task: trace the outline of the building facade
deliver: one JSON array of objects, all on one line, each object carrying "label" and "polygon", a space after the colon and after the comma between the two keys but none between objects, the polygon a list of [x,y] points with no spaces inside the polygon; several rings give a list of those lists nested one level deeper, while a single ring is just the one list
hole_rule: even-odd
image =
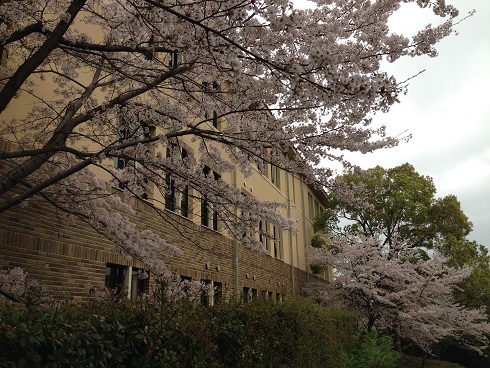
[{"label": "building facade", "polygon": [[[325,197],[297,177],[275,168],[268,171],[269,175],[256,173],[246,179],[238,173],[222,180],[231,180],[246,194],[285,202],[284,214],[296,220],[296,232],[280,231],[270,224],[262,222],[258,225],[274,235],[274,239],[255,235],[263,244],[263,252],[255,252],[243,246],[236,240],[223,235],[219,223],[211,212],[205,214],[203,200],[192,195],[192,189],[185,195],[172,190],[168,194],[152,193],[146,202],[134,200],[135,213],[129,217],[140,229],[150,229],[182,250],[182,254],[166,260],[167,267],[185,280],[201,281],[211,286],[211,292],[203,299],[203,303],[211,304],[223,299],[238,297],[248,300],[255,298],[271,298],[278,299],[299,293],[308,280],[316,279],[331,280],[331,273],[327,271],[321,275],[312,275],[305,252],[313,236],[311,219],[326,206]],[[63,299],[80,300],[87,298],[94,287],[118,288],[132,298],[154,286],[152,274],[146,281],[137,276],[144,270],[144,264],[119,254],[108,240],[82,221],[71,218],[39,198],[32,198],[25,204],[17,206],[0,214],[0,267],[4,270],[20,266],[31,277],[40,281],[49,293]],[[5,172],[9,168],[7,163],[0,161],[0,171]],[[2,141],[1,151],[9,151],[9,143]]]},{"label": "building facade", "polygon": [[[247,300],[260,297],[280,299],[287,295],[299,294],[306,281],[315,278],[331,281],[332,274],[327,270],[321,275],[312,275],[305,252],[313,237],[312,219],[327,206],[325,194],[305,183],[301,176],[284,171],[266,161],[260,170],[256,165],[251,175],[244,176],[239,170],[223,173],[210,163],[203,167],[205,176],[226,182],[246,196],[285,204],[280,210],[282,215],[295,221],[296,232],[284,231],[266,221],[259,221],[254,235],[261,244],[261,250],[257,252],[250,250],[235,239],[228,236],[217,214],[204,196],[191,186],[184,188],[174,184],[172,173],[167,174],[163,190],[149,183],[149,190],[140,200],[132,199],[135,212],[127,216],[140,229],[150,229],[164,239],[180,248],[183,254],[165,260],[168,268],[186,280],[200,281],[211,286],[209,295],[205,295],[203,302],[211,304],[220,299],[238,297]],[[66,299],[83,300],[94,286],[119,289],[131,298],[154,286],[153,276],[143,281],[140,276],[145,270],[145,265],[118,253],[112,243],[86,223],[70,216],[48,203],[38,195],[22,204],[0,213],[0,270],[21,267],[33,278],[39,280],[50,294]],[[24,93],[17,99],[11,101],[0,122],[25,119],[31,107],[37,105],[40,96],[47,101],[55,100],[56,82],[49,77],[35,80],[31,93]],[[228,123],[212,110],[199,117],[190,117],[204,122],[209,130],[220,131]],[[226,93],[230,82],[200,82],[203,91],[210,89]],[[3,134],[0,138],[0,153],[20,148],[11,144],[18,138]],[[197,142],[179,137],[180,155],[184,158],[187,149],[197,152]],[[183,59],[181,54],[150,55],[169,60],[169,69],[176,68]],[[112,142],[123,141],[130,132],[121,127],[111,136]],[[88,68],[79,72],[79,84],[90,83]],[[116,169],[124,170],[128,163],[122,156],[112,162]],[[152,154],[168,155],[169,147],[154,145]],[[0,174],[11,169],[12,161],[0,159]],[[109,179],[109,172],[93,169],[102,179]],[[14,56],[8,60],[4,53],[2,63],[16,63]],[[118,186],[112,188],[116,195],[125,188]],[[148,134],[159,134],[148,127]],[[94,99],[104,97],[97,94]]]}]

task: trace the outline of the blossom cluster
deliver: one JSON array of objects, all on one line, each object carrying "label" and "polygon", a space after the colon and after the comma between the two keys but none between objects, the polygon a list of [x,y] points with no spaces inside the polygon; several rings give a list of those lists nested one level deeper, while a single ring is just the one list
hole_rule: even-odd
[{"label": "blossom cluster", "polygon": [[391,245],[386,245],[379,234],[373,237],[362,236],[326,237],[327,248],[310,248],[311,263],[319,265],[328,265],[334,269],[335,279],[333,289],[328,290],[324,287],[321,294],[314,289],[316,299],[323,295],[326,301],[338,300],[345,305],[358,311],[365,319],[367,328],[387,329],[398,336],[413,342],[425,351],[430,353],[435,345],[448,336],[463,340],[471,335],[479,344],[467,343],[474,349],[481,351],[489,343],[487,338],[490,327],[483,310],[469,309],[455,302],[453,295],[454,289],[471,274],[472,269],[468,267],[455,268],[447,265],[447,259],[435,253],[429,258],[425,257],[419,249],[415,249],[404,242],[395,239]]}]

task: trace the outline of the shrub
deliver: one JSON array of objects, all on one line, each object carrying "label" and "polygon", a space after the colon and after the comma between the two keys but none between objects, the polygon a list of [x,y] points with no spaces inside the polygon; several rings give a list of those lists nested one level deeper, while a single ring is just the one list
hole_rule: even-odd
[{"label": "shrub", "polygon": [[198,306],[189,301],[172,302],[151,298],[134,302],[118,299],[95,301],[80,305],[65,304],[54,307],[39,304],[21,305],[0,310],[0,365],[6,367],[221,367],[336,367],[341,353],[349,344],[355,329],[355,321],[351,314],[342,310],[326,309],[308,301],[294,300],[282,303],[259,301],[247,304],[237,303],[225,303],[212,307]]},{"label": "shrub", "polygon": [[374,331],[360,335],[357,346],[349,352],[343,354],[342,360],[344,368],[396,368],[399,366],[400,354],[394,350],[394,346],[392,338],[388,336],[380,336]]},{"label": "shrub", "polygon": [[212,309],[220,329],[215,339],[223,364],[227,367],[335,367],[343,349],[350,344],[351,338],[355,333],[355,319],[351,313],[341,310],[321,307],[309,301],[301,300],[293,300],[282,303],[273,303],[266,301],[259,301],[249,304],[223,304]]}]

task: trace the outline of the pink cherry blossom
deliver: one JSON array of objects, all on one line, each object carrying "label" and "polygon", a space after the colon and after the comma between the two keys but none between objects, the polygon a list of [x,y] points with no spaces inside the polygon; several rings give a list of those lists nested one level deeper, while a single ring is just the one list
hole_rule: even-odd
[{"label": "pink cherry blossom", "polygon": [[[130,220],[131,206],[152,188],[168,193],[167,173],[171,175],[178,190],[190,186],[207,199],[223,224],[224,232],[252,248],[260,247],[255,235],[258,219],[264,219],[282,229],[292,229],[294,224],[277,211],[283,205],[245,196],[230,183],[204,176],[203,167],[211,163],[223,175],[237,170],[248,176],[256,165],[263,172],[265,161],[321,187],[329,185],[333,172],[325,163],[331,161],[345,162],[341,151],[367,152],[396,145],[400,138],[386,136],[384,127],[372,127],[374,113],[388,111],[404,90],[395,77],[382,70],[380,62],[384,59],[393,62],[402,57],[436,54],[435,44],[451,33],[457,10],[443,0],[437,0],[432,8],[420,0],[315,0],[313,9],[298,9],[288,0],[219,0],[197,1],[154,0],[20,0],[0,3],[0,45],[4,53],[0,68],[0,140],[11,142],[12,150],[0,153],[0,164],[8,169],[0,179],[0,211],[6,211],[34,196],[41,196],[51,205],[83,220],[111,240],[122,253],[138,258],[156,272],[165,272],[162,260],[178,252],[176,247],[149,230],[138,229]],[[412,39],[389,30],[388,19],[403,3],[416,3],[422,12],[432,12],[441,18],[441,24],[424,28]],[[196,143],[185,157],[165,155],[162,146],[175,153],[185,140]],[[219,129],[209,127],[213,118],[227,122]],[[114,160],[124,160],[126,167],[117,170],[113,165]],[[94,175],[94,170],[104,171],[109,180]],[[126,193],[116,193],[110,188],[121,185]],[[215,111],[215,117],[208,118],[209,111]],[[251,214],[246,221],[243,213]]]}]

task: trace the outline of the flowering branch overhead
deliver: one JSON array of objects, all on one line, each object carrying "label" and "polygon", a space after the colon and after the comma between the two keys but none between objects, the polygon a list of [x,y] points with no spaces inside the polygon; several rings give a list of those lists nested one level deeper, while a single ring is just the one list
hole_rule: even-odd
[{"label": "flowering branch overhead", "polygon": [[[298,9],[288,0],[211,0],[200,2],[161,0],[72,0],[4,1],[0,5],[0,45],[3,55],[0,67],[0,139],[9,142],[11,150],[0,152],[0,162],[6,171],[0,178],[0,211],[5,211],[39,194],[58,208],[76,215],[107,236],[121,249],[154,265],[154,258],[175,253],[174,248],[154,235],[133,229],[126,215],[114,215],[106,209],[126,207],[127,199],[112,192],[111,185],[123,186],[140,200],[151,186],[169,192],[169,174],[179,191],[190,185],[212,204],[229,234],[241,238],[244,223],[237,213],[254,213],[247,223],[252,229],[260,217],[284,229],[290,229],[293,223],[278,213],[279,203],[265,203],[242,193],[224,180],[214,180],[202,170],[210,165],[222,175],[237,170],[248,176],[257,168],[264,173],[264,161],[321,186],[330,185],[332,170],[319,167],[324,160],[344,160],[337,152],[345,150],[365,152],[396,145],[399,138],[386,136],[384,127],[376,128],[370,124],[375,112],[385,112],[396,102],[404,87],[379,67],[383,58],[393,62],[403,56],[436,55],[435,44],[451,33],[457,9],[440,0],[430,9],[422,2],[414,0],[392,0],[369,2],[358,0],[316,0],[313,9]],[[423,12],[432,12],[442,19],[441,25],[424,27],[412,40],[389,31],[388,18],[405,2],[417,3]],[[186,157],[172,158],[157,151],[165,147],[176,153],[176,146],[182,151],[186,140],[194,146],[186,148]],[[126,240],[118,238],[112,229],[117,226],[127,227]],[[90,190],[93,196],[78,199],[73,193],[85,193]],[[114,160],[125,161],[125,168],[113,168]],[[160,245],[164,251],[158,253],[150,242]],[[93,171],[104,172],[105,181],[95,175]],[[255,247],[251,236],[242,241]]]}]

